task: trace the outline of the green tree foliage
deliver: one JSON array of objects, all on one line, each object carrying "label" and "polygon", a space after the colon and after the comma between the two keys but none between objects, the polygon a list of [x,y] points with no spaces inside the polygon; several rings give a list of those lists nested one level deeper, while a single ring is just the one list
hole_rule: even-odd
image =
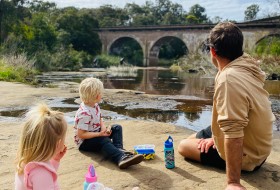
[{"label": "green tree foliage", "polygon": [[106,27],[119,26],[123,26],[127,24],[129,18],[125,10],[120,8],[114,7],[111,5],[105,5],[96,9],[92,9],[91,11],[91,15],[97,20],[98,20],[100,28],[101,27]]},{"label": "green tree foliage", "polygon": [[149,2],[145,2],[147,3],[143,6],[142,7],[134,3],[127,3],[124,9],[125,9],[127,13],[129,18],[128,23],[128,25],[134,26],[151,25],[156,25],[157,23],[157,21],[153,14],[153,8],[151,3]]},{"label": "green tree foliage", "polygon": [[98,28],[98,22],[90,15],[86,12],[81,12],[81,13],[76,9],[72,7],[68,8],[63,9],[57,20],[58,27],[57,25],[57,27],[61,34],[60,33],[60,38],[61,42],[68,43],[70,44],[66,44],[64,45],[68,45],[72,44],[74,49],[78,51],[84,51],[90,54],[95,55],[101,52],[101,42],[98,35],[94,30],[94,29]]},{"label": "green tree foliage", "polygon": [[56,4],[52,2],[47,2],[39,0],[31,0],[33,1],[28,1],[28,6],[29,10],[33,13],[38,12],[46,12],[44,13],[48,12],[53,11],[56,9]]},{"label": "green tree foliage", "polygon": [[186,17],[188,22],[191,23],[197,23],[195,24],[202,23],[207,23],[208,21],[207,15],[205,13],[206,9],[198,4],[196,4],[192,6],[189,11]]},{"label": "green tree foliage", "polygon": [[156,0],[155,4],[154,5],[151,1],[147,1],[145,5],[141,6],[138,5],[134,3],[130,3],[126,4],[125,9],[126,10],[128,15],[129,15],[129,25],[135,26],[144,25],[162,25],[181,24],[185,22],[184,13],[185,15],[182,5],[175,3],[170,2],[172,1],[166,0]]},{"label": "green tree foliage", "polygon": [[199,23],[199,19],[193,15],[187,15],[186,19],[189,24],[198,24]]},{"label": "green tree foliage", "polygon": [[253,5],[248,6],[245,11],[245,13],[244,11],[245,16],[244,20],[246,21],[250,21],[256,19],[257,15],[257,13],[258,13],[260,9],[259,10],[259,5],[255,4],[251,4]]},{"label": "green tree foliage", "polygon": [[[101,45],[98,35],[92,30],[99,24],[89,15],[83,14],[74,8],[65,9],[68,11],[57,9],[55,4],[41,1],[31,1],[24,9],[29,11],[29,15],[20,19],[15,19],[15,24],[11,24],[11,29],[5,40],[6,41],[5,45],[1,47],[1,55],[9,55],[11,51],[17,54],[25,53],[31,59],[35,58],[35,67],[41,71],[56,70],[76,70],[83,66],[87,66],[92,65],[93,55],[99,53]],[[64,19],[59,20],[63,15],[69,13]]]},{"label": "green tree foliage", "polygon": [[0,44],[7,38],[9,34],[13,32],[13,27],[20,23],[25,17],[27,17],[31,16],[29,13],[28,9],[24,7],[25,2],[26,3],[24,0],[15,0],[11,1],[5,0],[0,0]]},{"label": "green tree foliage", "polygon": [[[28,29],[28,25],[24,24],[23,26],[26,30],[25,35],[24,37],[28,39],[27,40],[30,46],[27,48],[31,49],[29,51],[35,52],[40,46],[45,46],[50,52],[55,45],[56,41],[56,33],[54,25],[51,22],[43,13],[36,13],[38,14],[33,14],[32,18],[30,21],[31,26]],[[27,35],[31,34],[30,35],[30,36]]]},{"label": "green tree foliage", "polygon": [[154,8],[154,16],[156,17],[158,24],[180,24],[182,23],[183,15],[184,12],[183,11],[182,5],[175,3],[170,2],[172,1],[166,0],[156,0],[156,2]]}]

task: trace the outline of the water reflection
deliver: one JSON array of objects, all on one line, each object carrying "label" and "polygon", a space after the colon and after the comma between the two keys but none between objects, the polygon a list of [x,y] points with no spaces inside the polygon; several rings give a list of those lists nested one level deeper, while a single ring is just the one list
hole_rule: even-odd
[{"label": "water reflection", "polygon": [[[86,72],[53,72],[45,73],[42,75],[37,76],[38,81],[42,82],[43,84],[50,83],[54,83],[62,81],[66,81],[79,82],[87,77],[96,77],[101,79],[104,84],[104,87],[108,89],[122,89],[137,90],[145,92],[149,94],[168,95],[180,95],[197,96],[203,98],[212,98],[213,93],[214,81],[214,77],[209,77],[197,74],[184,72],[173,73],[168,69],[152,69],[142,68],[140,69],[124,72],[124,70],[113,70],[109,71],[97,69],[98,70],[89,70]],[[280,81],[269,81],[267,80],[264,87],[270,94],[272,96],[280,97]]]},{"label": "water reflection", "polygon": [[183,72],[179,73],[173,73],[168,70],[156,70],[142,69],[137,71],[137,77],[127,76],[113,76],[109,75],[103,76],[101,78],[104,84],[104,87],[110,89],[129,89],[141,91],[145,92],[149,94],[168,95],[182,95],[197,96],[203,98],[211,98],[213,93],[214,77],[204,77],[197,74],[192,74]]},{"label": "water reflection", "polygon": [[154,109],[133,109],[131,110],[124,107],[110,105],[105,102],[100,105],[102,109],[112,111],[117,113],[123,115],[133,118],[146,120],[150,120],[168,123],[174,124],[178,126],[185,127],[197,131],[202,129],[211,124],[211,105],[204,105],[199,102],[197,106],[195,103],[187,103],[181,104],[177,106],[176,110],[172,110],[166,111]]}]

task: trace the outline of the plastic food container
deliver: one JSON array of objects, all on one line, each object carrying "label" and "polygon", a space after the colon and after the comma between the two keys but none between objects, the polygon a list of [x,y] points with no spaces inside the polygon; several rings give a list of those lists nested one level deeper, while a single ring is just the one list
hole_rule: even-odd
[{"label": "plastic food container", "polygon": [[151,144],[144,144],[142,145],[138,145],[134,146],[134,153],[137,154],[142,154],[144,157],[144,159],[149,160],[154,159],[155,157],[155,145]]}]

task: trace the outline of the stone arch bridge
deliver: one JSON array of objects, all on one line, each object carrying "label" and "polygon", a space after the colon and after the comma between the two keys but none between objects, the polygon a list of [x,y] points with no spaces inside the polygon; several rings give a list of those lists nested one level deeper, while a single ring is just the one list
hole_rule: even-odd
[{"label": "stone arch bridge", "polygon": [[[216,25],[212,24],[201,24],[197,25],[179,25],[157,26],[122,27],[106,28],[101,28],[97,30],[102,43],[102,53],[110,53],[110,49],[115,42],[123,38],[131,38],[137,41],[141,47],[143,52],[143,66],[153,66],[157,65],[159,52],[161,45],[169,39],[176,38],[182,41],[186,46],[189,53],[193,53],[197,51],[201,46],[203,42],[207,37],[210,30]],[[258,42],[262,39],[268,36],[275,35],[280,36],[280,15],[275,22],[264,20],[265,21],[260,20],[259,22],[236,23],[241,29],[243,33],[244,37],[244,47],[245,51],[251,51]]]}]

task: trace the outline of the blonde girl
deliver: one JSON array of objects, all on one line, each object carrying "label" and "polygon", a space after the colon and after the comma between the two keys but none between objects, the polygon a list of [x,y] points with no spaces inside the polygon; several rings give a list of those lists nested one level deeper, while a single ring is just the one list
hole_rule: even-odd
[{"label": "blonde girl", "polygon": [[57,181],[57,171],[60,160],[65,154],[67,149],[64,144],[67,128],[67,124],[64,118],[64,114],[61,112],[51,110],[46,104],[40,104],[30,109],[30,110],[26,115],[26,120],[23,127],[17,158],[17,167],[15,179],[15,190],[21,190],[38,189],[42,190],[59,189]]}]

